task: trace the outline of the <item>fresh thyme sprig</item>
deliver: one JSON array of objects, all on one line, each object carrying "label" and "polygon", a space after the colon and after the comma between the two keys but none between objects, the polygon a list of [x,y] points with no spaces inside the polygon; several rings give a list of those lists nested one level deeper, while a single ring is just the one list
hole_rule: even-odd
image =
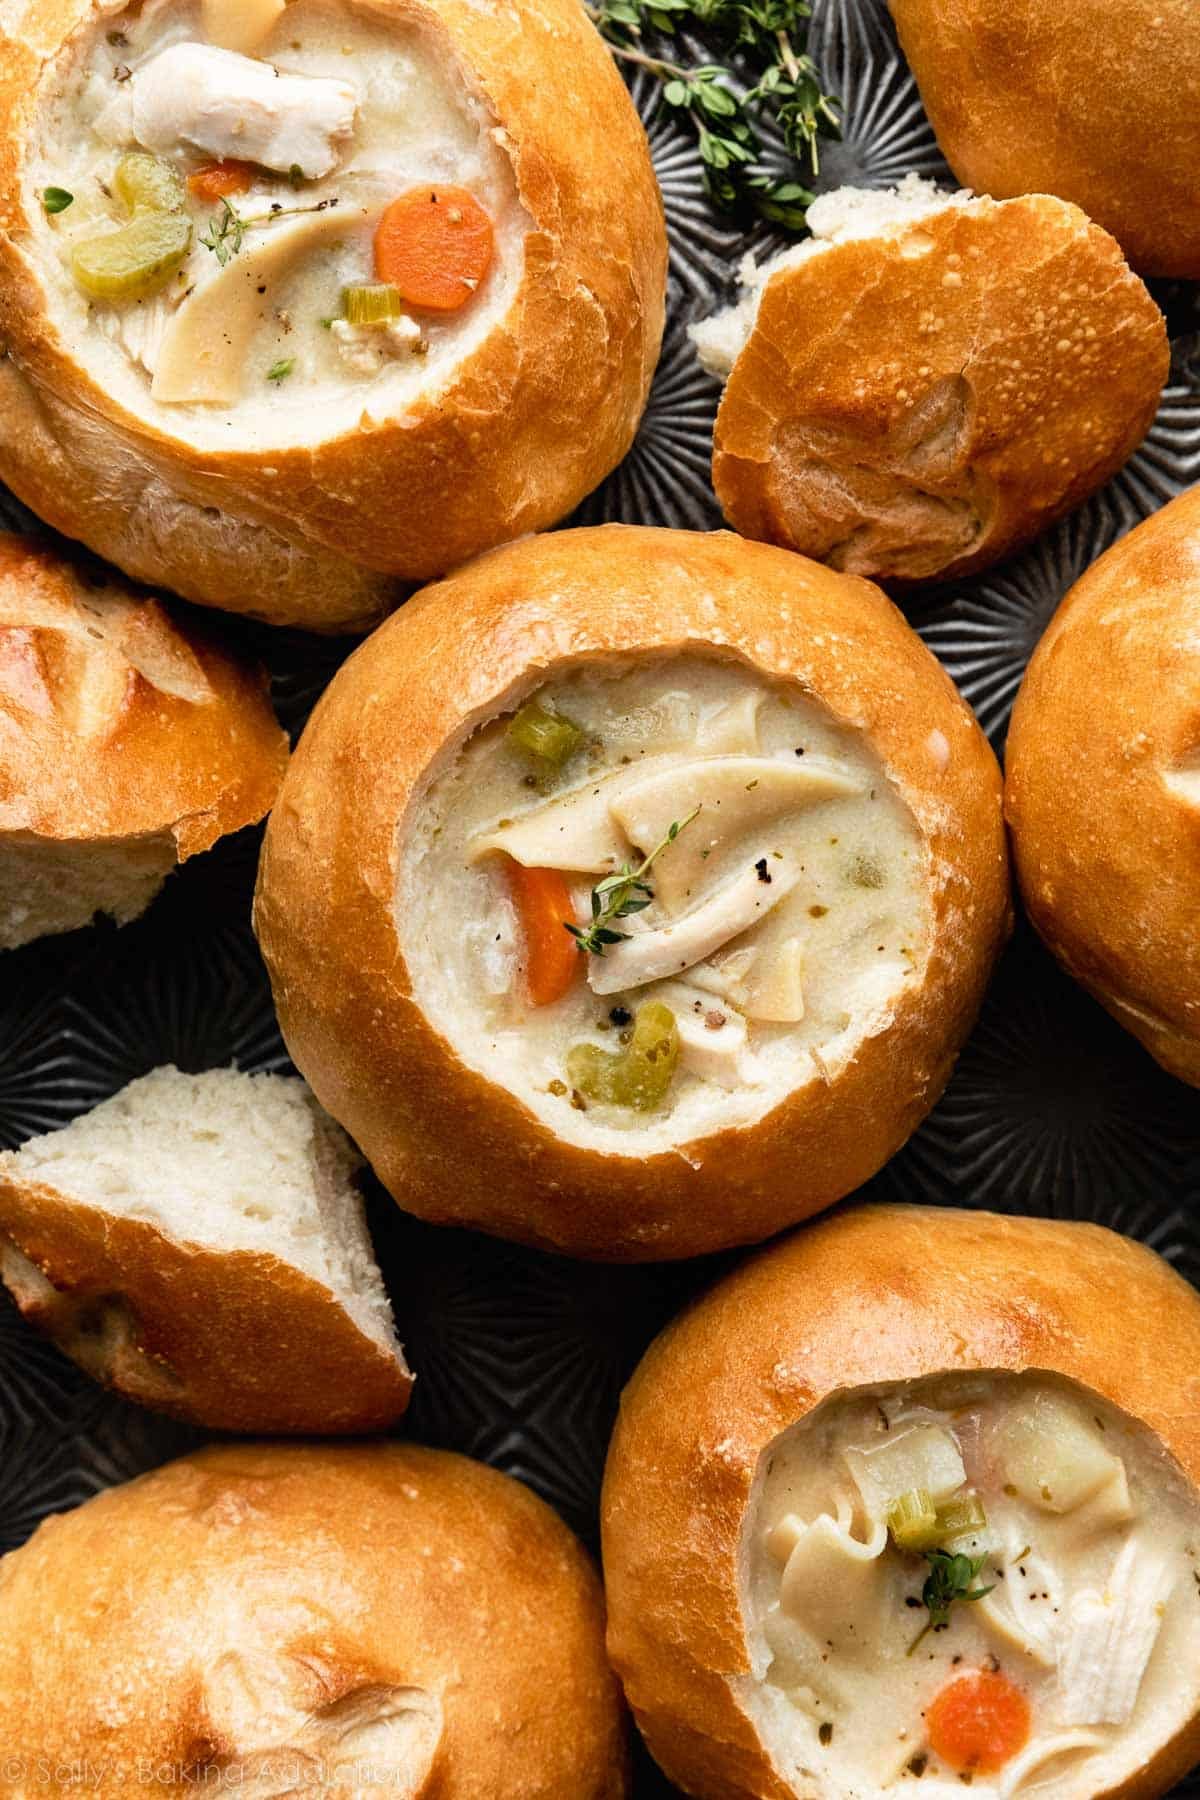
[{"label": "fresh thyme sprig", "polygon": [[248,216],[237,212],[226,198],[221,199],[221,211],[211,216],[207,233],[200,237],[200,243],[214,253],[220,266],[224,267],[241,250],[246,232],[275,225],[299,216],[324,212],[338,207],[339,197],[333,196],[307,206],[284,206],[277,202],[271,204],[270,212]]},{"label": "fresh thyme sprig", "polygon": [[210,218],[208,232],[200,237],[200,243],[214,253],[220,266],[224,267],[241,249],[247,224],[231,205],[227,198],[222,197],[221,210]]},{"label": "fresh thyme sprig", "polygon": [[929,1615],[927,1621],[907,1652],[911,1656],[929,1633],[946,1625],[954,1604],[979,1601],[993,1591],[994,1584],[979,1588],[973,1586],[982,1571],[987,1556],[972,1558],[963,1554],[934,1549],[924,1553],[931,1568],[923,1586],[921,1600]]},{"label": "fresh thyme sprig", "polygon": [[[810,178],[819,173],[820,139],[841,135],[836,102],[823,92],[817,68],[805,50],[811,7],[807,0],[585,0],[586,10],[618,59],[647,68],[661,81],[663,109],[688,116],[697,134],[706,190],[718,209],[735,214],[753,213],[786,230],[802,231],[811,193],[801,181],[776,174],[762,166],[761,125],[773,125],[789,154],[805,167]],[[724,58],[687,67],[658,53],[661,40],[675,36],[685,26]]]},{"label": "fresh thyme sprig", "polygon": [[653,890],[645,878],[660,855],[698,815],[701,809],[698,805],[685,819],[673,822],[661,840],[636,868],[629,864],[597,885],[591,892],[591,922],[586,928],[564,921],[564,928],[575,938],[577,949],[584,954],[604,955],[607,946],[623,941],[629,936],[612,928],[615,921],[644,910],[653,901]]}]

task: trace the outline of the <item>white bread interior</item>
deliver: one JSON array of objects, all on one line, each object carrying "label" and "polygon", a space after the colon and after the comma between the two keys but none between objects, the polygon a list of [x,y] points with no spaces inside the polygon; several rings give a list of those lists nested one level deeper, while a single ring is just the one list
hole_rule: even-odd
[{"label": "white bread interior", "polygon": [[9,838],[0,842],[0,950],[17,948],[44,936],[72,931],[89,925],[97,913],[109,915],[121,926],[139,917],[153,901],[178,858],[173,838],[167,833],[108,845]]},{"label": "white bread interior", "polygon": [[143,914],[173,867],[262,817],[273,801],[289,753],[261,672],[228,656],[204,630],[96,567],[70,558],[49,541],[0,532],[0,950],[16,948],[41,936],[80,929],[104,912],[123,925]]},{"label": "white bread interior", "polygon": [[841,243],[898,235],[915,223],[951,208],[972,204],[974,197],[969,190],[948,191],[912,172],[895,187],[876,190],[846,187],[818,196],[806,213],[811,237],[759,265],[751,252],[742,261],[739,272],[743,293],[735,304],[689,326],[689,334],[706,371],[722,379],[727,378],[749,339],[767,283],[779,271],[816,257]]},{"label": "white bread interior", "polygon": [[0,1156],[0,1178],[47,1186],[66,1199],[110,1218],[144,1221],[177,1242],[224,1254],[249,1251],[269,1254],[324,1287],[364,1334],[397,1361],[401,1360],[387,1297],[367,1233],[362,1198],[354,1179],[362,1159],[342,1130],[324,1114],[299,1079],[225,1069],[191,1075],[167,1064],[142,1077],[67,1126]]}]

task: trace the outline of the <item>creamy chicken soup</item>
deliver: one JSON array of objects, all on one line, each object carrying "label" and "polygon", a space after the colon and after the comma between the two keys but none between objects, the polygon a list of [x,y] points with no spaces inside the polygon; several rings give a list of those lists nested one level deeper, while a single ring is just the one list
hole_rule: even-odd
[{"label": "creamy chicken soup", "polygon": [[24,182],[55,325],[96,378],[141,416],[200,446],[300,442],[394,418],[420,394],[433,392],[503,315],[522,274],[524,219],[502,135],[483,100],[432,33],[338,0],[146,0],[146,5],[104,9],[47,76]]},{"label": "creamy chicken soup", "polygon": [[466,1062],[509,1088],[563,1137],[612,1149],[654,1150],[761,1117],[793,1088],[833,1078],[865,1036],[887,1027],[896,998],[923,975],[929,928],[927,849],[913,819],[867,742],[797,691],[769,684],[731,658],[684,655],[581,666],[528,696],[512,713],[488,723],[443,758],[403,826],[397,890],[397,925],[420,1005]]},{"label": "creamy chicken soup", "polygon": [[744,1693],[782,1772],[801,1790],[852,1800],[891,1794],[947,1800],[969,1783],[973,1796],[1090,1800],[1146,1760],[1189,1719],[1200,1694],[1200,1497],[1152,1434],[1083,1388],[1050,1375],[954,1375],[835,1398],[779,1440],[766,1458],[745,1528],[746,1623],[756,1674]]}]

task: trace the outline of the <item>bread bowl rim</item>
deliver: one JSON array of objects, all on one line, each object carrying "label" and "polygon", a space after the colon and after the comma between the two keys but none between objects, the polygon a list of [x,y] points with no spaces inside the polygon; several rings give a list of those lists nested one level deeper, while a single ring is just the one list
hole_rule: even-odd
[{"label": "bread bowl rim", "polygon": [[[418,596],[350,659],[315,711],[265,840],[255,904],[256,926],[292,1055],[328,1111],[343,1121],[401,1205],[435,1220],[463,1223],[577,1254],[619,1261],[685,1255],[772,1233],[804,1213],[778,1201],[785,1164],[797,1148],[794,1113],[807,1117],[805,1150],[817,1154],[832,1111],[840,1116],[839,1169],[819,1176],[812,1211],[859,1185],[902,1140],[942,1086],[1009,919],[997,769],[981,732],[942,669],[878,590],[781,551],[732,537],[607,525],[554,534],[497,550]],[[690,648],[737,654],[764,674],[801,682],[842,722],[865,727],[901,795],[934,845],[935,892],[928,988],[939,988],[938,1018],[913,1019],[903,998],[892,1009],[904,1022],[865,1040],[830,1091],[814,1080],[796,1089],[750,1131],[722,1131],[649,1158],[577,1149],[549,1131],[509,1092],[459,1059],[415,1002],[390,909],[410,801],[445,745],[500,712],[564,661]],[[697,1212],[732,1200],[720,1163],[732,1153],[738,1162],[740,1199],[757,1179],[756,1209],[731,1230]],[[890,1113],[863,1152],[863,1123],[849,1130],[850,1101],[830,1105],[840,1083],[863,1094],[882,1091]],[[803,649],[788,648],[790,610],[809,607],[814,626]],[[323,798],[342,781],[354,820],[352,841]],[[928,705],[908,710],[895,689],[903,665]],[[371,1095],[360,1044],[369,1017],[377,1095]],[[951,773],[942,787],[928,746],[939,734]],[[390,718],[386,766],[364,781],[378,755],[383,713]],[[946,816],[970,820],[970,842],[958,844]],[[852,678],[840,669],[847,644],[861,652]],[[487,1194],[479,1194],[478,1156],[491,1159]],[[771,1146],[756,1170],[745,1155],[754,1142]],[[907,1068],[888,1052],[911,1033]],[[355,967],[329,975],[352,941]],[[457,1204],[464,1183],[473,1185],[480,1207]],[[529,1210],[523,1197],[532,1176],[543,1197]],[[322,868],[322,895],[312,892],[313,861]],[[413,1076],[425,1086],[414,1105]],[[787,1154],[777,1141],[786,1119]],[[759,577],[771,596],[755,598]]]},{"label": "bread bowl rim", "polygon": [[[208,502],[224,505],[236,490],[235,521],[269,525],[304,549],[346,556],[366,569],[412,581],[426,580],[492,542],[553,522],[595,486],[628,448],[646,400],[664,325],[666,246],[662,206],[644,133],[623,83],[592,26],[570,0],[532,0],[519,29],[463,0],[354,0],[368,14],[430,30],[503,129],[520,201],[530,221],[520,286],[479,347],[454,368],[446,383],[367,435],[352,426],[319,443],[203,450],[151,423],[105,393],[41,311],[41,280],[22,243],[30,228],[23,204],[22,153],[35,116],[41,73],[94,14],[93,0],[54,0],[50,8],[26,8],[0,44],[0,103],[7,99],[9,125],[0,143],[0,321],[14,366],[35,395],[43,388],[67,409],[99,422],[101,434]],[[538,77],[550,52],[564,54],[562,39],[594,75],[585,119],[566,119]],[[540,454],[554,393],[569,395],[582,423],[564,481],[563,458]],[[589,329],[602,338],[607,362],[580,381],[579,347]],[[77,509],[67,500],[56,523],[68,531]],[[505,432],[482,430],[478,421],[504,415]],[[514,352],[517,343],[538,346],[536,363]],[[395,507],[398,482],[409,503]],[[569,448],[560,428],[553,441]]]},{"label": "bread bowl rim", "polygon": [[[1195,1355],[1200,1339],[1200,1295],[1150,1249],[1091,1222],[893,1203],[844,1208],[756,1252],[677,1317],[651,1345],[625,1390],[606,1465],[601,1502],[602,1549],[609,1606],[609,1652],[641,1731],[668,1775],[705,1800],[794,1800],[735,1691],[751,1674],[742,1601],[744,1528],[763,1460],[777,1439],[828,1400],[862,1389],[962,1372],[1056,1374],[1094,1392],[1153,1433],[1200,1497],[1200,1404],[1175,1403],[1175,1376],[1200,1397]],[[1199,1707],[1183,1728],[1099,1800],[1152,1800],[1200,1759]],[[1137,1293],[1156,1329],[1131,1344],[1129,1292]],[[999,1285],[1016,1270],[1023,1282],[1014,1296]],[[969,1265],[971,1280],[947,1280],[947,1269]]]}]

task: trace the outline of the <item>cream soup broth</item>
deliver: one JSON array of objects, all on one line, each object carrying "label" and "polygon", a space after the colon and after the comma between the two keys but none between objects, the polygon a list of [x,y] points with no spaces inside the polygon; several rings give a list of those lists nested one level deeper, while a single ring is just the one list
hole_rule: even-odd
[{"label": "cream soup broth", "polygon": [[[1050,1375],[983,1374],[859,1392],[827,1402],[769,1451],[747,1519],[745,1612],[756,1675],[744,1695],[788,1780],[842,1800],[907,1793],[937,1800],[962,1793],[965,1777],[974,1796],[1038,1795],[1039,1800],[1091,1800],[1144,1761],[1190,1717],[1200,1688],[1200,1497],[1151,1433],[1084,1389]],[[982,1673],[1017,1692],[1029,1722],[998,1769],[972,1768],[937,1753],[937,1697],[954,1683]],[[972,1559],[974,1600],[959,1599],[936,1630],[921,1595],[933,1560],[896,1542],[916,1491],[948,1520],[976,1515],[972,1527],[942,1547]]]},{"label": "cream soup broth", "polygon": [[[581,666],[525,698],[518,713],[492,720],[440,761],[402,828],[397,891],[398,928],[418,1001],[466,1062],[509,1088],[564,1138],[621,1150],[636,1129],[641,1152],[759,1119],[793,1089],[834,1075],[866,1035],[885,1028],[895,999],[923,974],[929,928],[928,855],[912,817],[863,737],[836,725],[819,705],[724,658],[684,656]],[[566,958],[567,990],[549,1003],[531,1003],[537,972],[516,869],[549,869],[569,898],[568,917],[586,932],[605,880],[649,855],[676,823],[683,827],[644,874],[643,908],[611,921],[622,941]],[[649,1007],[668,1010],[675,1038],[673,1071],[662,1093],[629,1102],[578,1076],[579,1061],[628,1058]],[[519,732],[528,705],[573,731],[573,751],[555,766],[527,751]]]},{"label": "cream soup broth", "polygon": [[[145,6],[102,10],[46,78],[24,183],[55,325],[106,391],[171,434],[200,446],[306,442],[395,417],[421,396],[435,392],[504,315],[522,275],[525,217],[497,122],[431,33],[353,5],[294,0],[247,54],[212,41],[211,15],[199,6],[149,2]],[[345,291],[375,284],[374,234],[387,205],[408,191],[466,190],[488,214],[494,236],[491,266],[457,311],[435,312],[405,304],[395,318],[352,325]],[[127,225],[130,213],[114,183],[124,156],[149,154],[176,172],[192,230],[187,256],[165,284],[144,298],[98,299],[80,287],[73,259],[79,246]],[[222,199],[196,195],[187,180],[229,158],[244,161],[251,185]],[[49,187],[70,193],[72,204],[48,216],[40,200]]]}]

